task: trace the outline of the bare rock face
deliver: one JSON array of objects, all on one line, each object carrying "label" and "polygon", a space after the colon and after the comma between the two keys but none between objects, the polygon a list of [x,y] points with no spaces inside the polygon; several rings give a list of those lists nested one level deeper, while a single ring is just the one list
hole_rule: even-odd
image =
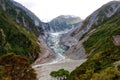
[{"label": "bare rock face", "polygon": [[[107,20],[113,16],[119,13],[120,11],[120,2],[118,1],[112,1],[104,5],[100,8],[92,13],[91,15],[86,18],[78,28],[70,32],[70,34],[65,35],[62,40],[65,44],[70,42],[71,46],[70,44],[70,47],[76,43],[76,41],[79,41],[83,35],[87,32],[92,28],[95,29],[93,28],[97,28]],[[66,39],[67,36],[67,40]],[[64,41],[65,39],[66,41]],[[74,44],[71,44],[72,43]]]},{"label": "bare rock face", "polygon": [[38,39],[40,42],[40,44],[39,42],[41,53],[40,52],[39,57],[35,62],[34,64],[38,64],[43,63],[50,62],[56,58],[56,56],[54,52],[48,47],[44,40],[40,35]]},{"label": "bare rock face", "polygon": [[72,46],[69,50],[64,53],[64,55],[66,58],[75,59],[73,60],[85,59],[87,57],[85,49],[83,45],[83,41],[84,43],[95,30],[94,28],[93,30],[91,30],[87,36],[86,36],[81,40],[77,43]]},{"label": "bare rock face", "polygon": [[85,51],[85,50],[82,44],[81,43],[80,41],[77,45],[72,46],[69,50],[64,53],[64,55],[67,59],[68,58],[75,60],[84,59],[86,58]]},{"label": "bare rock face", "polygon": [[113,42],[116,46],[120,46],[120,35],[117,35],[113,36]]},{"label": "bare rock face", "polygon": [[[67,49],[69,50],[64,53],[65,55],[66,56],[70,58],[76,59],[80,59],[82,57],[87,57],[83,54],[85,54],[84,46],[81,44],[84,42],[80,41],[82,36],[86,33],[88,33],[93,30],[95,30],[101,26],[101,24],[102,24],[113,16],[119,13],[120,11],[120,2],[118,1],[112,1],[104,5],[100,8],[94,12],[83,21],[81,25],[69,33],[64,35],[62,39],[61,38],[61,42],[64,42],[62,43],[70,47],[71,48]],[[113,36],[114,40],[114,44],[116,45],[120,45],[120,38],[118,34],[117,36]],[[85,37],[87,37],[86,34]]]}]

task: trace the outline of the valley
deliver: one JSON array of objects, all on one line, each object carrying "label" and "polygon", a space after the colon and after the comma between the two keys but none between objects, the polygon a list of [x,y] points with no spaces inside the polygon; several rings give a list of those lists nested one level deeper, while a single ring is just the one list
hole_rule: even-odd
[{"label": "valley", "polygon": [[87,60],[85,59],[77,60],[67,59],[63,59],[57,62],[47,63],[39,65],[35,65],[32,67],[36,69],[34,70],[36,70],[38,75],[37,78],[40,80],[53,80],[56,78],[51,77],[50,74],[53,70],[54,71],[61,69],[65,69],[70,71],[70,72],[74,70],[75,68],[79,66],[84,62]]},{"label": "valley", "polygon": [[75,68],[87,60],[82,58],[79,60],[75,60],[67,58],[63,55],[66,50],[65,51],[65,47],[64,45],[60,45],[60,39],[62,35],[63,34],[64,34],[70,31],[71,30],[68,30],[60,32],[56,33],[49,33],[47,41],[47,45],[55,52],[56,55],[57,53],[56,57],[57,58],[53,60],[53,61],[41,64],[36,64],[31,66],[36,70],[37,74],[37,78],[40,80],[53,80],[55,79],[50,76],[50,72],[61,69],[65,69],[71,71],[75,69]]},{"label": "valley", "polygon": [[[19,3],[13,0],[0,0],[0,80],[58,80],[57,78],[64,80],[63,78],[66,76],[65,80],[120,80],[120,63],[119,65],[120,57],[120,1],[111,1],[105,4],[96,10],[83,20],[79,17],[71,15],[61,15],[55,18],[49,22],[43,22],[32,12]],[[71,73],[67,74],[62,70],[62,72],[56,71],[60,69],[64,69]],[[54,74],[50,75],[51,72],[54,72]]]}]

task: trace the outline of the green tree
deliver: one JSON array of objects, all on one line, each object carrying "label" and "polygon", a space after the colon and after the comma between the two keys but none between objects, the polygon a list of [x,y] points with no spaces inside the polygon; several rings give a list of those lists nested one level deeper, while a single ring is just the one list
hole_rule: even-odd
[{"label": "green tree", "polygon": [[67,79],[69,75],[69,71],[64,69],[60,69],[57,71],[52,71],[50,74],[51,76],[58,79],[59,80],[67,80]]}]

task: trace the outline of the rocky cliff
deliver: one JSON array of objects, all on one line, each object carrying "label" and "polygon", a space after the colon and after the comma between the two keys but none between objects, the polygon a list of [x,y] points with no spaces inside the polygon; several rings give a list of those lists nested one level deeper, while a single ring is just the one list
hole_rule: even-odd
[{"label": "rocky cliff", "polygon": [[[113,1],[104,5],[88,17],[88,18],[84,21],[88,20],[85,25],[85,21],[78,31],[78,33],[84,30],[86,32],[79,40],[77,44],[76,44],[68,50],[65,54],[69,56],[70,55],[75,55],[80,56],[81,53],[82,56],[84,52],[87,56],[88,60],[80,66],[75,69],[71,74],[69,78],[69,80],[119,80],[120,78],[120,73],[119,68],[120,62],[119,64],[120,56],[120,48],[119,43],[120,25],[120,5],[120,1]],[[84,48],[85,52],[82,51],[80,47],[83,46],[82,48]],[[77,33],[74,32],[72,36],[75,36]],[[80,53],[78,54],[77,55],[78,51],[81,51]],[[91,16],[95,16],[93,17],[91,18]],[[91,21],[93,22],[95,23],[91,23]],[[89,21],[90,18],[91,20]],[[87,26],[90,25],[92,26]],[[78,45],[79,47],[77,47]],[[73,49],[74,47],[74,51]],[[69,54],[68,52],[69,50]],[[75,58],[74,56],[73,58]],[[80,59],[79,57],[78,59]],[[79,45],[80,44],[82,45]]]},{"label": "rocky cliff", "polygon": [[[37,59],[38,57],[41,59],[44,58],[40,55],[43,54],[41,55],[45,55],[47,54],[48,56],[44,57],[45,59],[49,56],[51,56],[50,55],[55,57],[54,54],[55,53],[51,51],[48,46],[47,46],[45,40],[46,42],[47,33],[44,29],[47,25],[47,24],[42,22],[29,10],[20,4],[12,0],[0,0],[0,7],[1,7],[0,9],[3,14],[5,13],[9,16],[11,16],[14,21],[19,25],[20,25],[24,28],[29,32],[31,32],[36,35],[33,36],[37,36],[37,37],[39,41],[38,43],[40,47],[39,49],[41,49],[41,53],[40,51],[39,54],[39,56],[37,55]],[[44,44],[40,44],[43,43],[40,41],[44,41]],[[44,48],[46,50],[44,51],[42,49]],[[46,53],[45,51],[49,52],[50,53]],[[45,45],[46,47],[44,47]]]},{"label": "rocky cliff", "polygon": [[[83,46],[79,44],[77,43],[81,43],[81,40],[85,40],[83,42],[86,41],[87,37],[89,37],[97,28],[101,27],[102,23],[103,24],[110,19],[116,15],[119,14],[120,10],[120,2],[118,1],[113,1],[111,2],[110,2],[104,5],[100,8],[94,12],[84,20],[81,26],[76,29],[72,31],[68,34],[64,35],[64,37],[63,37],[61,42],[63,42],[63,44],[67,44],[66,45],[71,47],[67,52],[66,50],[65,55],[70,57],[71,54],[72,55],[77,55],[77,58],[79,55],[79,58],[76,59],[80,59],[81,54],[82,55],[86,53],[84,52],[79,52],[81,51],[85,51],[83,50],[85,49],[81,50],[83,47],[80,49],[79,48],[79,47]],[[66,37],[67,39],[67,40],[65,39]],[[78,45],[78,48],[75,48],[77,47]],[[74,56],[71,56],[72,57]]]},{"label": "rocky cliff", "polygon": [[[34,30],[32,32],[32,29],[35,29],[36,27],[30,18],[26,15],[21,12],[22,15],[20,16],[19,14],[19,20],[17,16],[16,16],[18,9],[17,9],[8,1],[10,0],[0,0],[0,80],[7,80],[5,79],[12,80],[16,80],[16,77],[19,80],[23,79],[30,80],[36,80],[36,74],[35,72],[30,65],[37,59],[41,51],[40,49],[39,42],[36,35],[35,36]],[[22,74],[19,74],[20,73]]]},{"label": "rocky cliff", "polygon": [[[69,40],[73,41],[77,40],[75,41],[79,41],[83,34],[84,34],[89,31],[91,27],[94,28],[98,27],[99,26],[109,19],[113,16],[117,14],[118,12],[119,14],[120,5],[119,7],[119,2],[117,3],[114,1],[113,1],[109,3],[104,5],[100,8],[94,12],[83,21],[82,25],[75,30],[72,31],[71,34],[70,34],[65,37],[69,38]],[[65,41],[63,42],[67,42],[69,41]],[[64,38],[63,39],[64,41]]]}]

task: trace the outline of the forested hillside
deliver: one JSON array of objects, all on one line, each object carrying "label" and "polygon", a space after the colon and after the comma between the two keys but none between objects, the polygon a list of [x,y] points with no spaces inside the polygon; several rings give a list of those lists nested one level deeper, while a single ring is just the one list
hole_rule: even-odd
[{"label": "forested hillside", "polygon": [[34,70],[32,69],[30,65],[37,59],[40,52],[39,42],[37,38],[37,36],[39,32],[37,32],[37,26],[36,28],[35,24],[31,18],[23,11],[13,6],[13,4],[8,0],[0,0],[0,80],[32,80],[36,80],[36,74]]}]

